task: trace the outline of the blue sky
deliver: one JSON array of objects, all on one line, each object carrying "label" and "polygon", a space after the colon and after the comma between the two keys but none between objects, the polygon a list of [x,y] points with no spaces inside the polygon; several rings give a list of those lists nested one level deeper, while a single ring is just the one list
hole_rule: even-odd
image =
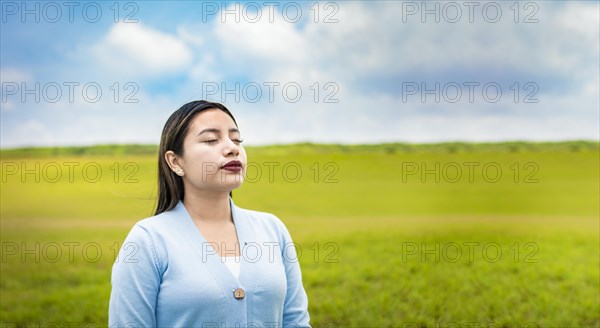
[{"label": "blue sky", "polygon": [[35,2],[2,1],[0,77],[2,84],[0,147],[119,143],[157,143],[166,118],[183,103],[200,98],[223,102],[235,115],[247,145],[308,141],[349,143],[467,141],[600,139],[599,6],[598,1],[483,2],[364,1],[328,2],[198,2],[186,1],[106,2]]}]

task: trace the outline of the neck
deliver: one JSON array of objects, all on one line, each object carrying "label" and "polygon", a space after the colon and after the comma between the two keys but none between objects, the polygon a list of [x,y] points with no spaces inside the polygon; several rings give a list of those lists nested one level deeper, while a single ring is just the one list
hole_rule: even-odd
[{"label": "neck", "polygon": [[228,222],[232,220],[232,216],[231,211],[228,192],[197,192],[191,193],[186,190],[184,195],[183,203],[191,217],[196,220],[215,222]]}]

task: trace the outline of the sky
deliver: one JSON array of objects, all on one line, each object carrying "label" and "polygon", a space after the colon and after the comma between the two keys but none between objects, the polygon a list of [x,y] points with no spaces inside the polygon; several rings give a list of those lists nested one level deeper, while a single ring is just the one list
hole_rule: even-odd
[{"label": "sky", "polygon": [[442,1],[288,1],[280,2],[146,1],[139,2],[1,1],[0,78],[2,84],[0,108],[0,147],[83,145],[118,143],[158,144],[162,127],[170,114],[188,101],[204,99],[223,103],[234,113],[246,145],[304,142],[347,143],[475,141],[480,142],[515,140],[545,141],[568,140],[600,140],[600,10],[598,1]]}]

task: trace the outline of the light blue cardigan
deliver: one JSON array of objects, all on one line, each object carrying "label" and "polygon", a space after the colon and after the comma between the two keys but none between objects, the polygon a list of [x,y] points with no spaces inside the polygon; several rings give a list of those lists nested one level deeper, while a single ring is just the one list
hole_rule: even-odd
[{"label": "light blue cardigan", "polygon": [[[303,287],[300,268],[292,240],[284,224],[273,214],[248,210],[237,207],[230,198],[233,219],[240,244],[241,256],[241,266],[239,279],[232,274],[219,256],[198,230],[182,202],[171,210],[138,222],[129,233],[113,266],[112,275],[112,288],[109,305],[109,328],[176,327],[310,327],[307,296]],[[235,299],[233,292],[240,287],[245,291],[244,299]]]}]

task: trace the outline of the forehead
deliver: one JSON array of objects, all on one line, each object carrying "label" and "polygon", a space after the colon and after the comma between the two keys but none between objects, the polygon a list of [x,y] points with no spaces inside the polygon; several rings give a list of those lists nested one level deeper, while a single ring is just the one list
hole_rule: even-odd
[{"label": "forehead", "polygon": [[207,128],[225,129],[228,130],[233,128],[237,128],[233,120],[229,115],[222,111],[218,109],[209,109],[196,114],[193,119],[190,126],[191,130],[201,130]]}]

